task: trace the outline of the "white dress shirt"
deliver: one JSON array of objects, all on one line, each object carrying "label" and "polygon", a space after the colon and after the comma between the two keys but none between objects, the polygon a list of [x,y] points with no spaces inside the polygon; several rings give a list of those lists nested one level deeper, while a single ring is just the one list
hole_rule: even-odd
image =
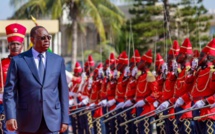
[{"label": "white dress shirt", "polygon": [[[32,47],[32,52],[33,56],[37,69],[39,68],[39,57],[38,56],[40,53],[38,52]],[[42,60],[43,63],[45,68],[45,62],[46,64],[45,60],[46,62],[46,52],[44,52],[40,54],[42,54],[43,55]]]}]

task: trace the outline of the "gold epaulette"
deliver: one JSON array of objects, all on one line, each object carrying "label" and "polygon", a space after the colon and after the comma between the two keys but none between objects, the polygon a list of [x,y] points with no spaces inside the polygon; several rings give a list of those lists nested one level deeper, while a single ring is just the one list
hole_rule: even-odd
[{"label": "gold epaulette", "polygon": [[142,73],[139,69],[136,75],[136,79],[138,79],[138,78]]},{"label": "gold epaulette", "polygon": [[154,82],[156,80],[153,74],[151,73],[153,72],[148,71],[147,74],[147,82]]},{"label": "gold epaulette", "polygon": [[192,66],[186,66],[186,71],[189,71],[191,67]]},{"label": "gold epaulette", "polygon": [[179,68],[177,69],[178,73],[181,73],[182,69],[181,71],[181,68]]},{"label": "gold epaulette", "polygon": [[215,72],[215,69],[213,68],[211,68],[210,71],[210,72],[214,73],[212,72]]}]

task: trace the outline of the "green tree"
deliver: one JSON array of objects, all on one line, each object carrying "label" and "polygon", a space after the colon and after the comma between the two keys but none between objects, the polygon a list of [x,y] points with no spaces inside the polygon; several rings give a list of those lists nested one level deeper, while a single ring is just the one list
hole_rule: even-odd
[{"label": "green tree", "polygon": [[204,6],[202,2],[204,0],[180,0],[182,1],[178,3],[178,8],[176,13],[174,17],[175,20],[177,20],[177,27],[171,27],[177,29],[178,33],[177,35],[179,40],[183,40],[185,37],[189,37],[192,43],[193,47],[199,49],[197,48],[202,47],[199,45],[205,45],[209,42],[210,38],[208,33],[210,26],[210,19],[212,19],[212,16],[205,14],[207,13],[207,9]]},{"label": "green tree", "polygon": [[86,17],[91,17],[96,27],[99,34],[100,40],[100,41],[105,43],[106,41],[106,34],[108,34],[110,30],[115,32],[112,32],[116,34],[120,33],[120,28],[124,21],[123,13],[113,4],[108,0],[29,0],[29,1],[19,8],[14,15],[14,18],[29,18],[31,14],[32,15],[38,18],[44,17],[45,16],[49,18],[50,14],[52,19],[61,19],[63,9],[69,9],[69,14],[68,18],[72,20],[71,31],[72,43],[73,47],[72,52],[72,64],[73,66],[76,61],[77,57],[77,36],[78,30],[82,30],[83,33],[84,31],[83,19]]},{"label": "green tree", "polygon": [[126,24],[123,28],[124,33],[126,34],[128,38],[125,38],[121,41],[119,41],[123,44],[128,44],[129,37],[131,36],[130,28],[132,28],[133,39],[135,47],[135,49],[137,49],[142,53],[151,47],[153,50],[155,42],[157,41],[157,37],[163,38],[162,37],[165,30],[164,27],[163,17],[162,10],[163,12],[163,7],[159,5],[157,6],[155,5],[157,1],[158,0],[134,0],[133,8],[129,9],[129,13],[134,16],[129,20],[128,20]]}]

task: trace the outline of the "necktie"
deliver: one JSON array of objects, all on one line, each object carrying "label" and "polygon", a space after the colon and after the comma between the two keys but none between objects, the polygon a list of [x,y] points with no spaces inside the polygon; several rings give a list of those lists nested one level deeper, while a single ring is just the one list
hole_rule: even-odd
[{"label": "necktie", "polygon": [[41,82],[43,81],[44,73],[45,70],[44,65],[42,60],[43,56],[44,55],[40,54],[38,55],[39,59],[39,64],[38,71]]}]

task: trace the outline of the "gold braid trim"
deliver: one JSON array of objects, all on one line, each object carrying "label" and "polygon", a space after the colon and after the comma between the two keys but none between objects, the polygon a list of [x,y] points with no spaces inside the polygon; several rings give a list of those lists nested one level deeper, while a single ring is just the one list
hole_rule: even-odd
[{"label": "gold braid trim", "polygon": [[96,121],[97,134],[102,134],[101,126],[100,121],[100,119]]},{"label": "gold braid trim", "polygon": [[185,131],[187,134],[191,134],[192,130],[190,127],[190,120],[186,119],[185,119],[183,123],[185,127]]},{"label": "gold braid trim", "polygon": [[[127,117],[126,113],[121,114],[121,117],[123,117],[124,121],[127,121]],[[125,134],[129,134],[128,125],[125,125]]]},{"label": "gold braid trim", "polygon": [[173,122],[173,128],[174,126],[173,131],[174,129],[175,134],[179,134],[179,132],[178,127],[176,123],[176,119],[173,119],[172,124]]},{"label": "gold braid trim", "polygon": [[[93,128],[92,118],[91,113],[92,112],[88,112],[87,114],[87,118],[89,127],[89,129]],[[90,130],[90,132],[91,132],[91,131]]]},{"label": "gold braid trim", "polygon": [[209,120],[206,121],[207,130],[207,134],[213,134],[214,132],[213,125],[213,121]]},{"label": "gold braid trim", "polygon": [[150,126],[149,122],[148,124],[149,118],[146,118],[144,121],[144,132],[147,134],[150,132],[149,126]]},{"label": "gold braid trim", "polygon": [[0,129],[2,134],[4,134],[3,126],[1,121],[5,119],[5,115],[4,114],[0,114]]},{"label": "gold braid trim", "polygon": [[116,118],[115,121],[115,134],[117,134],[119,130],[118,127],[118,123]]},{"label": "gold braid trim", "polygon": [[164,123],[161,123],[164,121],[161,120],[158,122],[163,124],[161,126],[160,124],[160,134],[166,134],[165,129],[165,120]]},{"label": "gold braid trim", "polygon": [[[138,130],[138,124],[136,122],[135,127],[136,125],[136,130],[135,130],[137,134],[139,133]],[[135,118],[136,118],[136,114],[132,114],[132,117]]]}]

